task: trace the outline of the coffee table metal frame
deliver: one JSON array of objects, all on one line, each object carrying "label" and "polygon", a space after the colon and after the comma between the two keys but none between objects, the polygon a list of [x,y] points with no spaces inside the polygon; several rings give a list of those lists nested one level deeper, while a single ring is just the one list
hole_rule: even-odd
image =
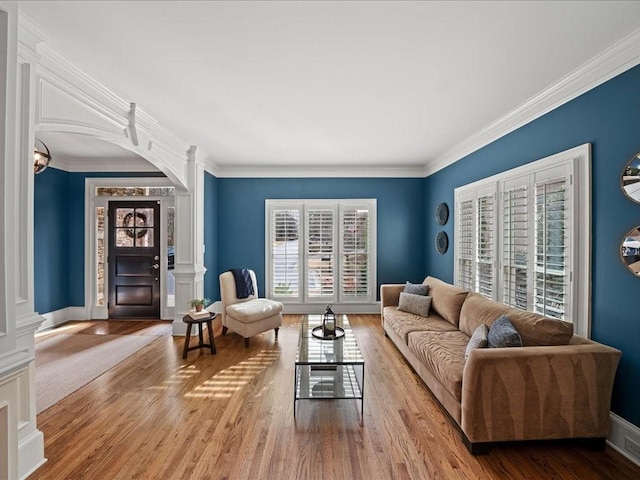
[{"label": "coffee table metal frame", "polygon": [[354,399],[361,401],[361,418],[363,417],[364,395],[364,375],[365,363],[347,319],[346,315],[336,315],[337,326],[344,328],[345,335],[334,340],[322,340],[312,335],[312,329],[322,323],[322,315],[308,315],[303,317],[301,327],[295,364],[294,379],[294,418],[296,414],[296,401],[301,400],[321,400]]}]

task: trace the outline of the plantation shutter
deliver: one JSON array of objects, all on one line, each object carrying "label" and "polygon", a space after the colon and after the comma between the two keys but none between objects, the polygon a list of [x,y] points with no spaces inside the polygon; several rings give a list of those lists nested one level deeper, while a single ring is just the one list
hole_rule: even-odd
[{"label": "plantation shutter", "polygon": [[589,337],[591,258],[590,253],[591,229],[590,146],[586,144],[455,189],[456,210],[454,248],[454,278],[457,285],[516,308],[571,322],[576,333]]},{"label": "plantation shutter", "polygon": [[319,299],[326,296],[328,301],[332,301],[335,293],[335,245],[334,238],[335,210],[331,208],[311,208],[306,210],[307,228],[306,242],[307,284],[307,297],[313,299]]},{"label": "plantation shutter", "polygon": [[474,259],[475,241],[474,234],[475,226],[473,209],[474,203],[473,199],[459,201],[457,219],[458,239],[458,248],[456,256],[458,257],[457,267],[456,283],[463,288],[470,290],[474,290]]},{"label": "plantation shutter", "polygon": [[477,239],[476,244],[477,248],[476,285],[476,291],[487,298],[493,298],[494,274],[494,237],[495,239],[494,231],[495,227],[494,222],[494,194],[493,192],[480,195],[477,200]]},{"label": "plantation shutter", "polygon": [[567,294],[569,289],[568,240],[568,226],[570,222],[570,212],[567,194],[568,186],[568,174],[560,167],[536,175],[535,188],[535,240],[536,244],[534,260],[535,266],[534,311],[547,316],[564,319],[567,314]]},{"label": "plantation shutter", "polygon": [[372,296],[370,260],[369,232],[370,224],[370,212],[368,208],[344,206],[341,209],[340,225],[341,229],[341,297],[343,301],[362,299],[367,299]]},{"label": "plantation shutter", "polygon": [[502,198],[502,242],[503,246],[502,259],[502,301],[510,306],[524,310],[529,310],[528,278],[529,262],[530,256],[529,251],[529,202],[528,176],[514,181],[504,182]]},{"label": "plantation shutter", "polygon": [[279,300],[287,304],[300,304],[305,313],[318,312],[317,304],[376,304],[376,199],[328,200],[265,200],[266,282],[265,296]]},{"label": "plantation shutter", "polygon": [[270,240],[271,250],[271,283],[274,296],[295,299],[300,298],[300,260],[298,248],[301,233],[300,228],[301,208],[293,209],[273,209],[270,215],[271,236]]}]

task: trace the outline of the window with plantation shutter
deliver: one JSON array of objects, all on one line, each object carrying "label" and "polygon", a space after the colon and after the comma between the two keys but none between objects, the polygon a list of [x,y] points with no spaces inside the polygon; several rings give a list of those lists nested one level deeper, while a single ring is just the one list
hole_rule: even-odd
[{"label": "window with plantation shutter", "polygon": [[454,275],[456,284],[519,309],[536,312],[546,316],[572,322],[576,333],[588,337],[590,332],[590,241],[591,235],[590,212],[590,146],[586,144],[475,183],[455,189],[456,219],[454,237],[455,270]]},{"label": "window with plantation shutter", "polygon": [[370,274],[369,233],[369,209],[350,206],[341,208],[341,284],[341,291],[344,299],[355,299],[363,297],[367,298],[372,296],[370,290],[372,286],[369,280]]},{"label": "window with plantation shutter", "polygon": [[266,200],[267,296],[289,304],[329,303],[334,304],[363,303],[376,303],[375,254],[375,232],[376,200]]},{"label": "window with plantation shutter", "polygon": [[521,179],[512,186],[506,184],[502,194],[502,246],[502,301],[510,306],[524,310],[529,309],[528,279],[529,263],[529,246],[528,185],[521,182],[526,182],[527,178]]},{"label": "window with plantation shutter", "polygon": [[476,245],[477,249],[476,254],[477,261],[476,278],[476,289],[479,293],[488,298],[493,298],[495,249],[494,248],[494,192],[481,195],[477,200],[477,238]]},{"label": "window with plantation shutter", "polygon": [[494,249],[495,241],[495,224],[494,219],[495,189],[492,185],[478,189],[473,189],[458,198],[456,205],[457,217],[457,234],[455,240],[457,261],[455,271],[456,283],[463,287],[480,293],[487,298],[493,298],[495,267],[495,253]]},{"label": "window with plantation shutter", "polygon": [[306,248],[307,293],[308,297],[318,299],[325,298],[329,301],[333,301],[335,290],[335,233],[335,210],[328,208],[313,208],[306,211],[307,234],[305,238]]},{"label": "window with plantation shutter", "polygon": [[300,295],[299,283],[300,275],[300,261],[298,248],[300,232],[301,207],[285,209],[273,209],[269,220],[270,232],[269,242],[271,254],[271,261],[270,278],[274,295],[285,298],[298,299]]},{"label": "window with plantation shutter", "polygon": [[473,208],[473,200],[469,199],[459,202],[457,218],[458,218],[458,227],[457,274],[457,283],[462,287],[469,290],[473,290],[475,286],[474,277],[474,256],[475,244]]},{"label": "window with plantation shutter", "polygon": [[535,259],[535,276],[534,301],[535,311],[547,316],[564,319],[567,306],[567,290],[569,286],[568,263],[567,255],[568,251],[567,224],[568,216],[566,192],[567,180],[566,176],[561,176],[537,182],[535,186],[535,240],[536,244]]}]

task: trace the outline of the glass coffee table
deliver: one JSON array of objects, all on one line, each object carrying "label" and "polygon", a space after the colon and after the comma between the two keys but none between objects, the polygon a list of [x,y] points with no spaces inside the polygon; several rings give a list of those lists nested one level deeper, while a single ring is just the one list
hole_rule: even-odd
[{"label": "glass coffee table", "polygon": [[330,340],[323,340],[312,335],[313,328],[322,325],[322,315],[305,315],[302,321],[295,364],[294,403],[294,418],[296,414],[296,404],[297,400],[357,399],[361,400],[361,417],[363,416],[364,372],[365,363],[350,326],[346,315],[336,315],[336,325],[344,329],[344,336]]}]

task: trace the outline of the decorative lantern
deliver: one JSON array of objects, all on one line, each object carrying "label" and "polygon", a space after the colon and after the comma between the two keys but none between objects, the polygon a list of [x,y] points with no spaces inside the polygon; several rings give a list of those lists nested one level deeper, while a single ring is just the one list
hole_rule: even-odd
[{"label": "decorative lantern", "polygon": [[322,324],[323,328],[323,333],[324,337],[331,337],[335,336],[336,332],[336,318],[334,313],[332,310],[330,305],[327,305],[326,309],[323,315],[323,320]]}]

